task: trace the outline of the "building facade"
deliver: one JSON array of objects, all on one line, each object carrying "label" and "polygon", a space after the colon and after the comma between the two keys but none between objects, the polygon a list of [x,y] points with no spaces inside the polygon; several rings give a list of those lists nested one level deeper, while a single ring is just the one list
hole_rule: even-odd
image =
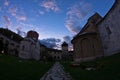
[{"label": "building facade", "polygon": [[74,49],[74,53],[75,53],[74,57],[74,61],[78,61],[79,62],[88,60],[92,60],[98,57],[104,56],[108,56],[113,54],[118,53],[120,52],[120,36],[119,38],[120,34],[120,14],[119,16],[120,12],[120,0],[115,0],[115,2],[112,7],[109,11],[105,16],[105,17],[102,18],[98,13],[96,13],[91,17],[89,18],[87,23],[79,33],[74,37],[72,41]]},{"label": "building facade", "polygon": [[1,47],[2,49],[1,48],[1,53],[15,56],[18,56],[19,50],[19,46],[20,42],[23,38],[17,34],[7,29],[0,28],[0,39],[3,46]]},{"label": "building facade", "polygon": [[94,59],[98,57],[101,57],[103,55],[102,52],[102,48],[100,38],[97,31],[97,25],[96,27],[97,23],[103,18],[97,13],[94,14],[94,15],[89,18],[87,23],[79,33],[74,37],[72,41],[74,49],[74,53],[75,53],[74,57],[74,61],[79,61],[77,62],[81,61],[85,61]]},{"label": "building facade", "polygon": [[120,43],[119,45],[120,41],[120,0],[115,0],[115,2],[112,7],[102,20],[98,25],[98,29],[102,42],[104,52],[104,56],[107,56],[120,52]]},{"label": "building facade", "polygon": [[25,59],[31,59],[40,60],[40,44],[38,40],[38,38],[39,34],[37,32],[33,31],[29,31],[27,34],[27,35],[20,43],[19,57]]},{"label": "building facade", "polygon": [[68,49],[68,45],[67,43],[63,43],[62,46],[61,44],[62,50],[52,49],[53,48],[48,48],[44,45],[40,43],[39,44],[38,37],[39,36],[37,32],[33,31],[28,31],[27,36],[24,38],[23,38],[19,35],[7,29],[0,28],[0,53],[6,54],[9,55],[16,56],[23,59],[30,59],[50,61],[51,59],[52,61],[55,60],[53,61],[58,60],[67,60],[72,58],[72,51],[69,52]]},{"label": "building facade", "polygon": [[58,60],[62,60],[62,51],[60,50],[55,49],[47,48],[48,53],[49,57],[48,56],[49,59],[54,61]]},{"label": "building facade", "polygon": [[68,50],[68,44],[65,42],[63,42],[61,46],[62,48],[62,59],[65,60],[69,60],[70,56],[69,57],[70,54]]},{"label": "building facade", "polygon": [[59,61],[64,60],[62,61],[69,60],[73,60],[73,51],[68,51],[68,44],[65,42],[64,41],[61,45],[61,49],[63,50],[54,49],[50,48],[48,48],[42,44],[43,45],[39,45],[41,46],[40,50],[41,54],[41,59],[44,60],[54,61],[59,60]]}]

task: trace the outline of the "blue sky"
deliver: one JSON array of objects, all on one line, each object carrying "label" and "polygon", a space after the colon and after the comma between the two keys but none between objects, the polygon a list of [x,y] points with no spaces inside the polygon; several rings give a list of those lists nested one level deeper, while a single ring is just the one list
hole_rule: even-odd
[{"label": "blue sky", "polygon": [[54,38],[63,40],[67,40],[64,38],[71,38],[80,31],[80,30],[85,24],[88,18],[96,12],[97,12],[102,16],[104,16],[108,11],[110,9],[114,2],[114,0],[0,0],[0,27],[8,28],[9,29],[17,33],[18,33],[18,31],[22,33],[26,32],[25,33],[30,30],[34,30],[38,32],[39,34],[39,39]]}]

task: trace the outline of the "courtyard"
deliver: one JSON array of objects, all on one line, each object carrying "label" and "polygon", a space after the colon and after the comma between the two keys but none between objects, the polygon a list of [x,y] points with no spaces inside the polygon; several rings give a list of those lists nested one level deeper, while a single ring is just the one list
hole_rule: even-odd
[{"label": "courtyard", "polygon": [[[95,60],[95,61],[86,62],[82,63],[80,63],[80,66],[71,66],[71,62],[69,61],[61,61],[60,64],[61,65],[63,66],[65,72],[71,76],[73,80],[109,80],[107,79],[112,80],[119,80],[120,78],[120,69],[119,71],[120,64],[119,64],[120,59],[120,55],[118,52],[118,54],[104,58]],[[9,80],[7,79],[14,80],[39,80],[51,69],[55,62],[48,62],[50,61],[46,62],[41,61],[27,60],[22,60],[16,57],[11,56],[7,55],[0,54],[0,73],[1,71],[0,76],[1,74],[0,80]],[[95,68],[97,69],[93,70],[88,70],[82,67],[88,67],[92,65],[94,65],[97,64]],[[60,73],[63,74],[65,73]],[[58,62],[57,64],[59,64]],[[58,76],[60,76],[59,74]],[[62,69],[61,70],[62,72]]]}]

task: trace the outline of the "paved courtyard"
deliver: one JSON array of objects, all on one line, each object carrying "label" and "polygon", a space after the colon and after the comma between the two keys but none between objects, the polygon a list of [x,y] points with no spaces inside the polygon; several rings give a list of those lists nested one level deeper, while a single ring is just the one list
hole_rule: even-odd
[{"label": "paved courtyard", "polygon": [[57,62],[52,66],[53,67],[49,69],[47,73],[43,74],[45,75],[39,80],[73,80],[69,74],[70,73],[66,73],[64,70],[64,67],[58,62]]}]

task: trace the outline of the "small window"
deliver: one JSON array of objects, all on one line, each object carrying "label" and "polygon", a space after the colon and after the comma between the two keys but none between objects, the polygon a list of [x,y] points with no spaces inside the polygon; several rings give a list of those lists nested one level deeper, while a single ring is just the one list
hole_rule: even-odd
[{"label": "small window", "polygon": [[110,35],[112,33],[109,27],[110,26],[106,27],[107,33]]}]

